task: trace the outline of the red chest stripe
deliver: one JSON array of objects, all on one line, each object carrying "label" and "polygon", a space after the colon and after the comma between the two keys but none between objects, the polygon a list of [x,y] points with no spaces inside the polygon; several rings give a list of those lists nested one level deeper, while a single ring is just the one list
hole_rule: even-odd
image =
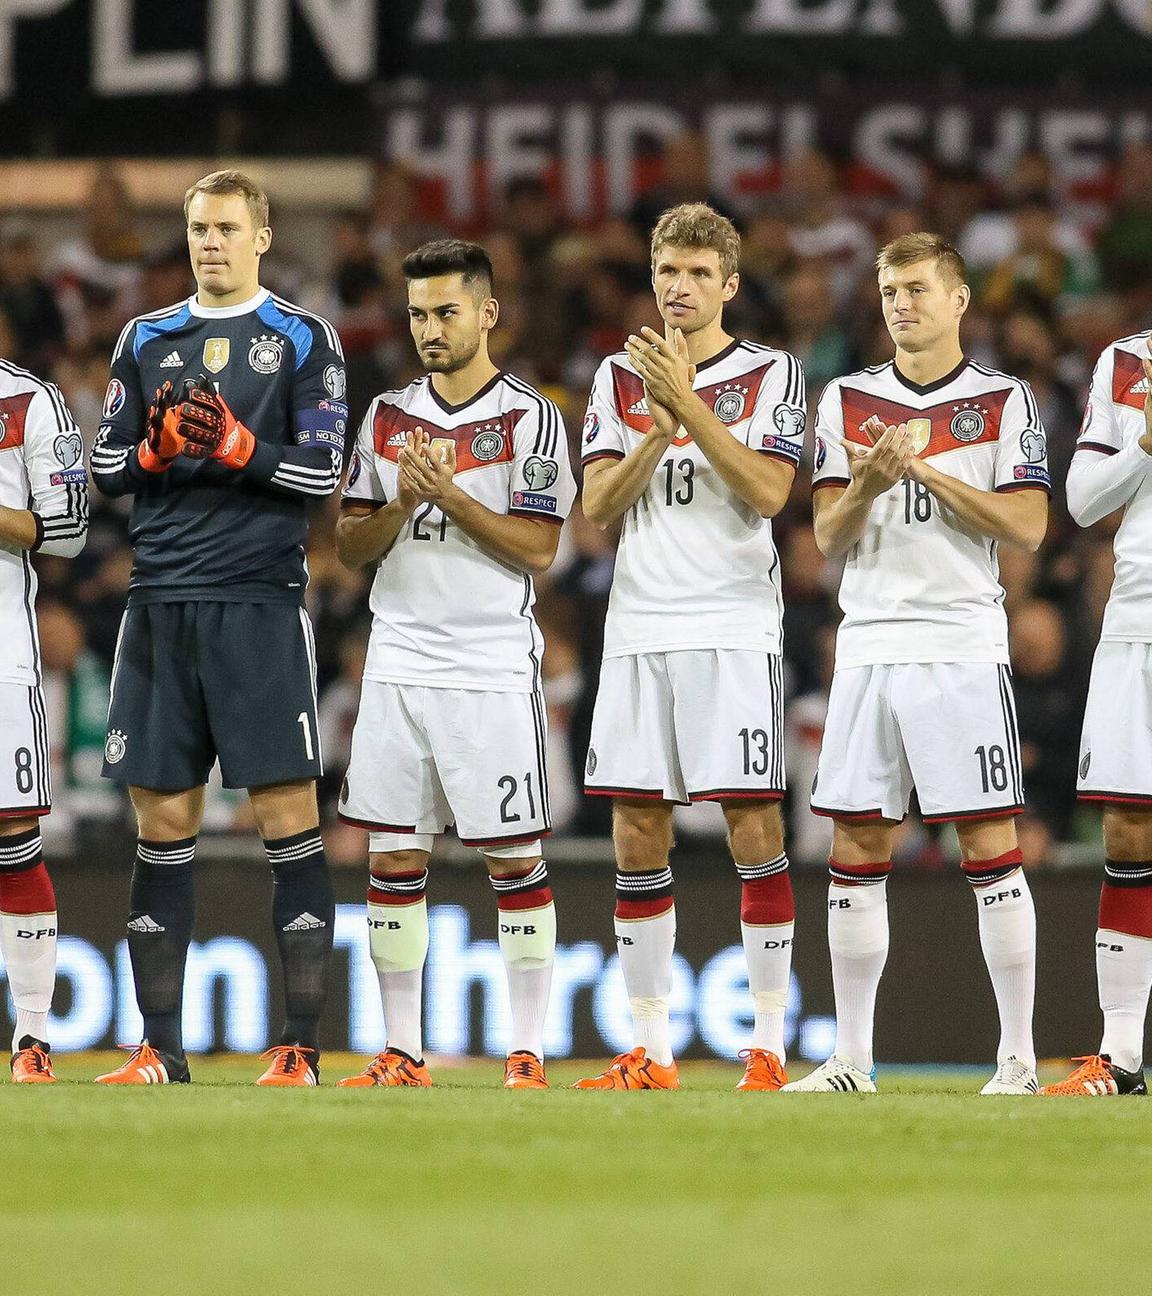
[{"label": "red chest stripe", "polygon": [[514,454],[513,438],[515,429],[526,410],[512,410],[493,417],[445,429],[424,418],[417,418],[396,406],[382,404],[377,407],[373,422],[374,450],[379,457],[395,462],[408,434],[420,426],[432,440],[444,439],[455,442],[457,473],[496,464],[513,462]]},{"label": "red chest stripe", "polygon": [[1012,389],[955,399],[922,410],[846,387],[841,389],[843,421],[846,440],[866,446],[872,443],[861,426],[873,415],[877,415],[888,425],[907,423],[913,432],[919,458],[926,458],[961,447],[998,441],[1004,408]]},{"label": "red chest stripe", "polygon": [[[744,421],[753,414],[765,375],[777,361],[773,359],[748,373],[697,389],[696,393],[711,410],[726,424],[730,425]],[[626,426],[644,436],[651,429],[653,422],[644,399],[643,381],[632,371],[613,363],[612,368],[614,400],[617,413]],[[683,446],[692,440],[690,434],[676,437],[673,444]]]},{"label": "red chest stripe", "polygon": [[30,392],[6,398],[0,400],[0,451],[11,449],[23,446],[25,439],[25,423],[27,411],[34,394]]},{"label": "red chest stripe", "polygon": [[1148,389],[1139,356],[1116,348],[1114,352],[1113,387],[1113,398],[1115,402],[1139,410],[1143,410]]}]

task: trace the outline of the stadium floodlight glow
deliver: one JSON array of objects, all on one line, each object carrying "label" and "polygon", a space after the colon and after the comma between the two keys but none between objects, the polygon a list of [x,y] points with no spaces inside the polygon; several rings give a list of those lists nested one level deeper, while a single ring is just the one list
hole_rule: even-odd
[{"label": "stadium floodlight glow", "polygon": [[60,1051],[89,1049],[98,1044],[106,1035],[111,1018],[113,1001],[113,978],[105,958],[89,941],[73,936],[63,936],[58,938],[57,955],[57,981],[56,1002],[62,1000],[61,983],[68,983],[69,1010],[62,1014],[50,1013],[47,1028],[51,1044]]},{"label": "stadium floodlight glow", "polygon": [[267,1046],[269,1001],[266,964],[259,950],[248,940],[222,935],[202,944],[194,942],[190,945],[185,976],[182,1016],[183,1039],[188,1052],[207,1052],[217,1046],[215,1003],[217,984],[223,987],[223,1043],[226,1048],[239,1052],[260,1052]]}]

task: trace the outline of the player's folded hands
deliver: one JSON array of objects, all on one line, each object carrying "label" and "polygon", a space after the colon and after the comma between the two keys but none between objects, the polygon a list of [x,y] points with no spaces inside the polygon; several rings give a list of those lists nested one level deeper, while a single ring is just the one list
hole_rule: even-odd
[{"label": "player's folded hands", "polygon": [[232,468],[243,468],[251,458],[256,445],[254,435],[236,418],[223,397],[205,376],[184,379],[180,400],[177,408],[179,433],[184,440],[183,454],[192,458],[210,457]]}]

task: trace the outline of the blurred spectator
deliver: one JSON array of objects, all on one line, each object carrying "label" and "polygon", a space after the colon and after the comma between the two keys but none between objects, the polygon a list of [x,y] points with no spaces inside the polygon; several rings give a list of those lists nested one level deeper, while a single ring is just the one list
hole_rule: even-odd
[{"label": "blurred spectator", "polygon": [[784,334],[783,345],[802,361],[809,389],[817,394],[828,381],[855,368],[854,350],[846,330],[837,318],[827,272],[816,263],[805,263],[793,270],[785,280],[783,294]]},{"label": "blurred spectator", "polygon": [[783,167],[781,193],[788,217],[791,248],[798,259],[819,261],[827,272],[826,291],[831,291],[836,307],[847,301],[861,277],[872,267],[876,253],[876,239],[866,226],[847,211],[839,194],[836,169],[826,155],[814,151],[792,157]]},{"label": "blurred spectator", "polygon": [[45,373],[64,347],[64,321],[54,294],[41,271],[39,250],[30,227],[14,223],[0,234],[0,309],[10,326],[13,338],[0,353],[34,372]]},{"label": "blurred spectator", "polygon": [[1076,806],[1075,796],[1078,754],[1078,735],[1086,694],[1086,680],[1069,672],[1066,629],[1059,611],[1051,602],[1033,598],[1015,609],[1010,622],[1011,658],[1020,737],[1020,756],[1030,814],[1044,826],[1051,841],[1067,836]]},{"label": "blurred spectator", "polygon": [[48,273],[55,286],[66,320],[70,342],[84,346],[88,341],[83,296],[85,289],[92,288],[106,295],[121,323],[140,310],[140,279],[144,245],[137,228],[135,211],[126,186],[116,169],[108,164],[95,172],[83,213],[83,228],[76,236],[57,247],[48,264]]},{"label": "blurred spectator", "polygon": [[711,166],[707,140],[701,132],[685,131],[667,140],[659,153],[661,179],[637,198],[628,217],[637,233],[646,241],[651,231],[664,211],[681,203],[704,201],[739,223],[732,205],[726,195],[714,192],[711,185]]},{"label": "blurred spectator", "polygon": [[1029,308],[1046,313],[1068,306],[1098,289],[1098,276],[1094,257],[1084,249],[1069,253],[1057,244],[1054,210],[1046,196],[1033,194],[1020,198],[1011,215],[1015,236],[1013,251],[991,267],[982,281],[978,296],[981,306],[994,314],[1002,315],[1015,308]]},{"label": "blurred spectator", "polygon": [[[1001,187],[1000,204],[994,208],[973,208],[963,228],[958,234],[957,247],[972,272],[977,274],[1013,257],[1020,248],[1020,227],[1015,215],[1022,205],[1034,204],[1043,208],[1053,208],[1056,201],[1050,162],[1041,152],[1024,152],[1016,160]],[[1081,228],[1069,218],[1052,213],[1051,244],[1069,257],[1075,258],[1090,250]]]},{"label": "blurred spectator", "polygon": [[1152,142],[1129,145],[1122,159],[1118,174],[1116,203],[1096,242],[1104,283],[1119,292],[1139,291],[1145,297],[1152,289]]}]

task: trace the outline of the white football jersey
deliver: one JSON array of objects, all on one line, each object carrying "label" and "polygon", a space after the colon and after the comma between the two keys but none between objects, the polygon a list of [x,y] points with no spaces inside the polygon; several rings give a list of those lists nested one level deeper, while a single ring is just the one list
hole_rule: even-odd
[{"label": "white football jersey", "polygon": [[[731,648],[777,653],[781,650],[782,628],[779,559],[773,540],[771,523],[734,493],[685,431],[667,449],[645,490],[624,517],[605,627],[604,657],[679,650]],[[788,353],[736,339],[718,355],[698,366],[693,388],[741,444],[796,465],[802,452],[806,414],[804,378],[800,362]],[[597,371],[583,429],[583,464],[603,458],[621,459],[639,445],[653,425],[644,399],[643,382],[623,352],[605,358]]]},{"label": "white football jersey", "polygon": [[[837,635],[836,668],[888,663],[1008,662],[1008,634],[994,540],[965,526],[924,487],[905,478],[873,502],[864,535],[848,553],[839,593],[844,616]],[[888,424],[908,423],[920,456],[938,470],[983,491],[1049,490],[1046,440],[1035,398],[1026,382],[966,360],[949,375],[923,387],[901,376],[892,361],[830,382],[822,395],[817,412],[814,488],[849,485],[850,471],[843,441],[871,445],[861,426],[874,414]]]},{"label": "white football jersey", "polygon": [[[535,595],[531,576],[489,555],[431,503],[419,505],[379,566],[369,598],[374,618],[364,677],[376,681],[495,691],[529,692],[538,687],[543,641],[532,611]],[[561,525],[576,497],[564,425],[557,405],[511,374],[500,374],[471,400],[456,408],[442,401],[425,375],[402,390],[375,397],[360,427],[343,497],[346,503],[388,503],[397,496],[398,455],[409,433],[420,425],[435,443],[442,439],[456,444],[456,485],[493,512],[541,518]]]},{"label": "white football jersey", "polygon": [[[0,505],[17,510],[30,510],[37,516],[38,552],[67,557],[74,556],[83,546],[88,524],[88,484],[82,437],[57,387],[16,366],[0,361]],[[34,686],[39,684],[39,653],[34,610],[37,582],[29,551],[0,540],[0,682]]]},{"label": "white football jersey", "polygon": [[1147,389],[1140,358],[1147,356],[1148,331],[1113,343],[1102,352],[1094,371],[1089,398],[1068,481],[1070,507],[1077,495],[1091,496],[1089,522],[1122,506],[1125,511],[1114,541],[1115,577],[1103,620],[1101,640],[1152,643],[1152,459],[1137,444],[1146,427],[1143,410]]}]

